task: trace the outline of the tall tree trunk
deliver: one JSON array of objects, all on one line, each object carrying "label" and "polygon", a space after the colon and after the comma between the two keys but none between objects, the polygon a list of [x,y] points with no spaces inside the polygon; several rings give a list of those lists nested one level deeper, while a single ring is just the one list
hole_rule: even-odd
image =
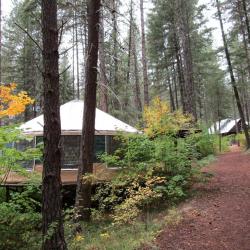
[{"label": "tall tree trunk", "polygon": [[127,86],[129,86],[130,76],[130,72],[131,56],[131,47],[132,39],[133,23],[133,0],[131,0],[130,3],[130,15],[129,32],[129,37],[128,50],[128,54],[127,71]]},{"label": "tall tree trunk", "polygon": [[[79,33],[80,31],[80,37],[82,48],[83,63],[82,66],[82,79],[85,79],[86,62],[87,58],[87,23],[87,9],[86,4],[87,6],[86,0],[83,0],[82,3],[82,4],[84,7],[81,14],[82,18],[80,19],[81,23],[81,27]],[[85,88],[85,84],[83,81],[82,87]]]},{"label": "tall tree trunk", "polygon": [[[112,18],[112,22],[113,28],[112,32],[113,48],[113,67],[110,72],[111,72],[111,79],[113,84],[112,88],[113,87],[115,94],[118,94],[119,81],[118,78],[118,27],[117,18],[118,0],[111,0]],[[115,110],[118,110],[119,108],[119,102],[115,99],[113,99],[113,105]]]},{"label": "tall tree trunk", "polygon": [[141,33],[142,39],[141,37],[142,49],[142,58],[143,72],[143,76],[144,94],[144,106],[148,106],[149,104],[149,93],[148,74],[147,55],[146,48],[146,44],[145,31],[144,12],[144,0],[140,0],[140,5],[141,23]]},{"label": "tall tree trunk", "polygon": [[240,95],[241,97],[241,101],[243,108],[243,112],[245,113],[245,117],[248,125],[249,123],[249,112],[247,103],[248,99],[248,92],[247,79],[245,77],[246,73],[244,69],[244,65],[242,64],[241,64],[239,69],[238,70],[238,78],[241,83],[241,88],[239,88]]},{"label": "tall tree trunk", "polygon": [[124,88],[124,92],[123,105],[125,109],[129,106],[130,96],[129,90],[130,86],[131,76],[131,71],[132,53],[132,35],[134,27],[133,24],[133,0],[130,1],[129,20],[129,28],[128,47],[128,52],[127,65],[126,84]]},{"label": "tall tree trunk", "polygon": [[178,39],[176,34],[175,33],[174,43],[175,49],[175,53],[177,65],[178,81],[179,81],[180,93],[182,108],[184,113],[188,112],[187,111],[187,107],[185,95],[185,83],[183,73],[182,62],[180,53],[180,49],[179,44],[177,39]]},{"label": "tall tree trunk", "polygon": [[[23,48],[23,55],[24,55],[22,59],[23,65],[23,86],[24,92],[25,90],[28,94],[29,93],[29,89],[27,85],[29,84],[27,84],[28,82],[27,78],[28,76],[28,72],[27,67],[29,63],[27,61],[27,39],[24,39]],[[29,110],[27,107],[24,112],[24,120],[26,123],[29,119]]]},{"label": "tall tree trunk", "polygon": [[43,74],[44,94],[44,158],[42,184],[42,224],[43,240],[42,249],[46,250],[51,249],[66,249],[66,244],[64,239],[64,235],[61,202],[61,177],[60,173],[61,167],[61,132],[59,102],[59,71],[58,62],[59,58],[58,47],[57,5],[57,0],[42,0],[42,24],[43,46],[43,64],[44,70]]},{"label": "tall tree trunk", "polygon": [[241,2],[242,4],[241,0],[238,0],[237,3],[237,9],[239,17],[240,27],[241,34],[243,39],[243,43],[246,59],[248,71],[249,77],[250,75],[250,61],[248,48],[248,44],[245,32],[245,27],[242,12],[242,7]]},{"label": "tall tree trunk", "polygon": [[[168,73],[167,71],[167,86],[169,90],[170,103],[171,109],[172,112],[176,110],[174,96],[172,88],[171,78],[170,73],[170,69]],[[172,77],[172,82],[174,81]]]},{"label": "tall tree trunk", "polygon": [[[86,7],[85,10],[85,16],[83,22],[84,28],[83,26],[84,35],[84,39],[85,37],[84,42],[84,70],[86,71],[86,67],[88,52],[88,29],[87,25],[88,27],[87,20],[87,0],[84,0],[84,3]],[[84,74],[85,79],[86,77],[86,73],[85,71]],[[84,83],[83,83],[84,85],[86,84]]]},{"label": "tall tree trunk", "polygon": [[244,13],[246,28],[247,28],[248,40],[249,45],[250,43],[250,28],[248,15],[247,8],[246,0],[242,0],[243,9]]},{"label": "tall tree trunk", "polygon": [[192,115],[193,115],[194,119],[197,120],[196,105],[196,101],[194,84],[193,73],[193,62],[191,45],[190,28],[190,15],[189,11],[190,7],[188,5],[190,1],[182,0],[180,2],[180,6],[181,14],[180,12],[181,19],[180,17],[181,35],[182,44],[183,56],[183,64],[184,74],[185,86],[185,90],[184,94],[186,102],[186,112]]},{"label": "tall tree trunk", "polygon": [[172,25],[171,27],[173,35],[174,57],[175,55],[176,61],[176,66],[178,79],[178,83],[180,91],[180,100],[182,108],[183,113],[187,113],[187,104],[186,97],[185,92],[186,94],[186,88],[185,83],[184,74],[181,51],[181,45],[180,47],[181,41],[180,36],[177,35],[180,33],[180,27],[179,29],[180,23],[180,17],[179,13],[180,5],[179,1],[173,1],[173,8],[174,12]]},{"label": "tall tree trunk", "polygon": [[92,187],[91,179],[92,178],[88,175],[93,173],[93,156],[94,146],[95,124],[96,99],[97,81],[98,48],[99,38],[99,22],[100,0],[88,0],[88,53],[86,69],[86,83],[85,88],[84,109],[83,124],[81,146],[81,150],[80,165],[78,171],[77,188],[76,197],[76,201],[77,219],[86,221],[90,220],[91,212],[91,185]]},{"label": "tall tree trunk", "polygon": [[[232,96],[233,110],[233,114],[235,123],[236,133],[235,139],[236,139],[238,134],[239,134],[239,126],[237,121],[236,106],[235,100],[235,96],[233,92],[233,89],[232,92]],[[238,140],[240,139],[236,140],[238,146],[240,146],[240,141]]]},{"label": "tall tree trunk", "polygon": [[[133,56],[134,70],[134,81],[135,79],[134,86],[134,96],[135,94],[134,100],[135,106],[138,113],[141,113],[142,111],[142,106],[141,99],[140,94],[141,96],[140,89],[139,75],[138,68],[138,62],[136,46],[136,40],[135,35],[136,37],[135,30],[135,26],[133,18],[132,21],[132,29],[131,46],[131,51]],[[138,118],[140,118],[139,116]]]},{"label": "tall tree trunk", "polygon": [[75,36],[76,52],[76,72],[77,88],[77,98],[79,101],[80,97],[80,81],[79,64],[79,47],[78,30],[78,21],[77,14],[75,8],[76,10],[76,2],[74,2],[74,20],[75,32]]},{"label": "tall tree trunk", "polygon": [[100,19],[99,41],[99,56],[100,76],[100,88],[99,86],[100,92],[100,109],[105,112],[108,112],[108,84],[106,74],[106,68],[105,51],[104,28],[104,24],[103,7],[102,9]]},{"label": "tall tree trunk", "polygon": [[237,105],[243,128],[246,140],[247,145],[247,149],[249,149],[250,147],[250,139],[248,130],[248,126],[246,124],[245,116],[243,110],[239,94],[236,83],[235,78],[231,61],[231,57],[229,51],[225,34],[224,29],[222,18],[222,14],[221,13],[219,0],[216,0],[216,2],[218,14],[220,25],[222,37],[223,40],[225,53],[228,65],[228,69],[230,74],[231,82],[233,89]]},{"label": "tall tree trunk", "polygon": [[[73,36],[72,41],[73,45],[72,54],[73,54],[72,56],[72,60],[73,68],[72,66],[73,76],[73,99],[75,99],[75,21],[73,17],[73,23],[72,28]],[[75,11],[76,10],[73,10],[73,14]],[[74,14],[73,15],[74,17]]]},{"label": "tall tree trunk", "polygon": [[177,111],[179,108],[178,95],[177,82],[176,71],[175,64],[174,60],[175,61],[173,57],[173,64],[172,68],[173,66],[172,72],[173,70],[173,77],[174,91],[174,95],[176,106]]},{"label": "tall tree trunk", "polygon": [[[243,7],[242,5],[242,1],[240,0],[238,0],[237,3],[237,9],[239,17],[240,27],[241,34],[243,39],[243,43],[245,54],[247,66],[248,75],[250,78],[250,62],[249,53],[248,44],[246,36],[245,31],[244,19],[242,13],[243,15],[244,9],[242,12]],[[249,115],[248,98],[248,91],[243,91],[243,95],[246,97],[245,100],[245,104],[246,118],[249,125]],[[243,73],[242,71],[241,77],[244,82],[244,77]],[[243,70],[243,67],[242,68]]]},{"label": "tall tree trunk", "polygon": [[[35,99],[37,95],[37,83],[36,81],[37,77],[35,65],[36,65],[35,63],[36,57],[35,59],[35,54],[33,51],[32,55],[31,62],[30,68],[31,66],[31,84],[32,94]],[[36,101],[33,103],[33,107],[32,118],[35,118],[37,116],[37,112]]]}]

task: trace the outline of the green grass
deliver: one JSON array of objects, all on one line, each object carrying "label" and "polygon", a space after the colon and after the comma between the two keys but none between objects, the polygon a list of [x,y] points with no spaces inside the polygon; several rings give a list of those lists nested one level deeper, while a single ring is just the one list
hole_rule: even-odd
[{"label": "green grass", "polygon": [[171,208],[156,212],[148,215],[147,224],[141,220],[139,220],[132,225],[122,225],[116,226],[109,223],[111,222],[102,223],[94,222],[91,224],[83,226],[85,232],[81,234],[68,241],[69,249],[76,250],[129,250],[138,249],[142,245],[148,245],[154,250],[154,241],[156,237],[161,231],[165,226],[169,226],[178,224],[182,218],[179,211],[175,208]]},{"label": "green grass", "polygon": [[[148,245],[152,249],[157,249],[154,245],[154,241],[157,235],[159,235],[164,227],[169,226],[177,225],[182,219],[180,211],[174,207],[170,208],[167,204],[165,205],[159,206],[159,209],[147,215],[141,217],[147,217],[147,220],[138,219],[136,222],[130,225],[125,224],[123,225],[113,225],[111,220],[101,218],[98,216],[98,220],[93,220],[93,223],[82,225],[83,233],[73,236],[74,229],[70,228],[74,224],[67,223],[65,226],[66,235],[69,249],[76,250],[130,250],[137,249],[143,245]],[[213,163],[216,159],[215,155],[210,155],[197,162],[197,174],[199,174],[198,178],[200,182],[206,182],[209,178],[200,172],[200,169]]]},{"label": "green grass", "polygon": [[199,167],[205,167],[216,161],[216,156],[214,155],[208,155],[208,156],[202,159],[197,162]]},{"label": "green grass", "polygon": [[6,192],[4,187],[0,187],[0,203],[7,201],[6,200]]}]

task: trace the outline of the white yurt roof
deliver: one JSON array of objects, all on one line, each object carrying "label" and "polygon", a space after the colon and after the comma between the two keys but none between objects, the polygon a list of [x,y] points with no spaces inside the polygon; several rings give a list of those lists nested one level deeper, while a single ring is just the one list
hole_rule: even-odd
[{"label": "white yurt roof", "polygon": [[[236,121],[237,123],[241,120],[239,119],[225,119],[220,121],[220,134],[225,134],[231,131],[234,128]],[[219,121],[216,122],[216,123],[212,125],[209,129],[209,133],[211,134],[215,134],[216,133],[215,128],[215,126],[218,131],[219,129]]]},{"label": "white yurt roof", "polygon": [[[61,126],[62,134],[67,135],[75,134],[77,135],[81,134],[82,129],[83,113],[83,109],[84,105],[83,101],[79,100],[73,100],[61,106],[60,107]],[[137,129],[102,111],[96,108],[96,115],[95,126],[96,134],[113,135],[120,131],[130,133],[137,133],[138,131]],[[20,126],[21,130],[26,134],[35,135],[43,135],[43,131],[44,121],[43,115],[41,115],[27,122]]]}]

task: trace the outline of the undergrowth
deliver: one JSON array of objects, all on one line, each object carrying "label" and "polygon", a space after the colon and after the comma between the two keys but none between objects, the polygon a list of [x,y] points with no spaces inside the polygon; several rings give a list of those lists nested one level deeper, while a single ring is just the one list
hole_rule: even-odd
[{"label": "undergrowth", "polygon": [[[118,174],[109,182],[96,184],[92,197],[92,219],[91,223],[81,225],[82,231],[77,230],[79,226],[74,221],[74,210],[65,210],[65,235],[69,250],[92,250],[96,249],[105,250],[121,249],[128,250],[136,249],[140,246],[146,244],[153,246],[154,239],[166,225],[175,225],[182,219],[177,209],[171,208],[190,196],[190,191],[194,183],[202,182],[206,179],[200,169],[214,160],[212,155],[216,153],[215,142],[216,138],[192,127],[191,118],[178,112],[171,115],[168,107],[158,99],[154,102],[155,108],[147,110],[146,121],[147,128],[145,134],[121,135],[116,138],[120,140],[121,145],[119,149],[115,151],[113,155],[105,154],[100,156],[100,160],[109,166],[119,168]],[[34,185],[28,187],[20,193],[12,193],[10,202],[0,202],[0,249],[24,249],[35,250],[41,247],[41,209],[39,187]],[[29,155],[8,149],[5,145],[11,138],[7,137],[2,133],[3,142],[2,147],[5,157],[0,157],[0,165],[4,166],[6,162],[10,165],[14,163],[19,166],[20,161],[25,160]],[[183,128],[189,133],[181,139],[178,133]],[[7,153],[17,156],[10,161]]]},{"label": "undergrowth", "polygon": [[102,220],[101,222],[93,221],[88,224],[83,224],[84,231],[82,234],[72,235],[69,233],[73,231],[71,223],[65,225],[68,245],[70,249],[75,250],[90,250],[94,249],[99,250],[115,250],[119,249],[126,250],[138,249],[140,246],[145,245],[153,247],[156,237],[161,233],[163,228],[167,226],[177,225],[181,221],[182,217],[179,211],[174,207],[168,209],[162,206],[163,209],[149,213],[146,217],[146,221],[139,217],[133,225],[112,225],[109,220]]}]

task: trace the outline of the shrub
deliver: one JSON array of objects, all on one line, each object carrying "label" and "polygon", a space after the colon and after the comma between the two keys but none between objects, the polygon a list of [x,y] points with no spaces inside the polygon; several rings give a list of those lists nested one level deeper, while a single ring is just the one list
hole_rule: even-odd
[{"label": "shrub", "polygon": [[33,198],[32,195],[37,193],[37,187],[32,186],[28,186],[22,193],[17,193],[11,194],[11,199],[8,203],[3,201],[0,205],[0,249],[12,250],[13,249],[32,249],[40,249],[41,240],[41,236],[40,232],[41,228],[41,215],[36,210],[40,208],[40,203]]},{"label": "shrub", "polygon": [[139,182],[135,180],[132,184],[128,189],[128,198],[123,201],[120,205],[116,206],[114,211],[113,218],[115,224],[133,223],[138,216],[142,210],[146,209],[153,204],[155,204],[156,200],[162,198],[162,193],[158,191],[157,186],[166,182],[165,178],[161,177],[152,177],[147,179],[143,186]]},{"label": "shrub", "polygon": [[247,146],[245,136],[243,133],[241,133],[236,136],[236,140],[238,140],[240,144],[240,145],[242,148],[246,148]]},{"label": "shrub", "polygon": [[[220,139],[219,136],[218,135],[214,135],[213,137],[214,143],[215,153],[229,152],[227,151],[229,151],[229,147],[232,141],[232,136],[222,136]],[[220,141],[221,139],[221,151],[220,148]]]},{"label": "shrub", "polygon": [[103,155],[101,160],[107,160],[116,166],[120,166],[120,161],[122,161],[122,165],[127,167],[123,168],[119,175],[114,178],[110,183],[101,184],[97,189],[93,200],[102,211],[113,211],[113,218],[115,223],[132,223],[137,216],[147,207],[152,207],[160,200],[165,200],[169,202],[175,202],[186,196],[186,192],[190,184],[194,172],[192,166],[192,161],[194,157],[193,147],[182,139],[177,140],[172,136],[161,136],[153,140],[144,135],[135,135],[131,137],[122,138],[122,149],[118,150],[113,156]]},{"label": "shrub", "polygon": [[142,166],[147,163],[151,162],[154,157],[154,142],[150,140],[149,139],[146,135],[122,135],[117,138],[117,140],[120,140],[121,144],[120,148],[116,150],[114,154],[112,155],[104,154],[100,156],[100,159],[104,162],[110,166],[119,167],[127,167],[125,168],[131,167],[129,168],[137,167],[140,165]]},{"label": "shrub", "polygon": [[20,150],[15,147],[19,142],[24,141],[29,142],[33,139],[22,134],[21,131],[14,126],[2,126],[4,127],[0,127],[0,173],[1,175],[6,173],[7,172],[11,171],[15,171],[23,175],[24,175],[28,176],[28,172],[26,170],[23,166],[24,163],[32,160],[35,158],[39,158],[42,152],[38,149],[32,148],[26,148],[22,150]]},{"label": "shrub", "polygon": [[178,110],[174,112],[171,111],[170,106],[167,102],[162,101],[159,97],[157,97],[152,100],[152,105],[145,107],[143,116],[144,120],[144,122],[146,126],[144,130],[147,135],[152,138],[163,135],[173,135],[178,133],[182,129],[190,127],[191,121],[192,121],[192,117],[184,114],[183,113],[182,111]]},{"label": "shrub", "polygon": [[178,141],[177,146],[172,137],[170,137],[164,136],[166,137],[160,138],[155,140],[155,151],[156,163],[159,164],[163,164],[164,168],[161,173],[167,176],[172,176],[180,174],[180,173],[185,175],[190,173],[192,160],[192,152],[184,140]]},{"label": "shrub", "polygon": [[186,141],[189,146],[193,148],[193,152],[197,155],[194,156],[199,159],[203,158],[209,155],[211,155],[215,153],[214,142],[214,136],[207,134],[209,133],[202,132],[200,133],[194,133],[190,135],[186,138]]}]

